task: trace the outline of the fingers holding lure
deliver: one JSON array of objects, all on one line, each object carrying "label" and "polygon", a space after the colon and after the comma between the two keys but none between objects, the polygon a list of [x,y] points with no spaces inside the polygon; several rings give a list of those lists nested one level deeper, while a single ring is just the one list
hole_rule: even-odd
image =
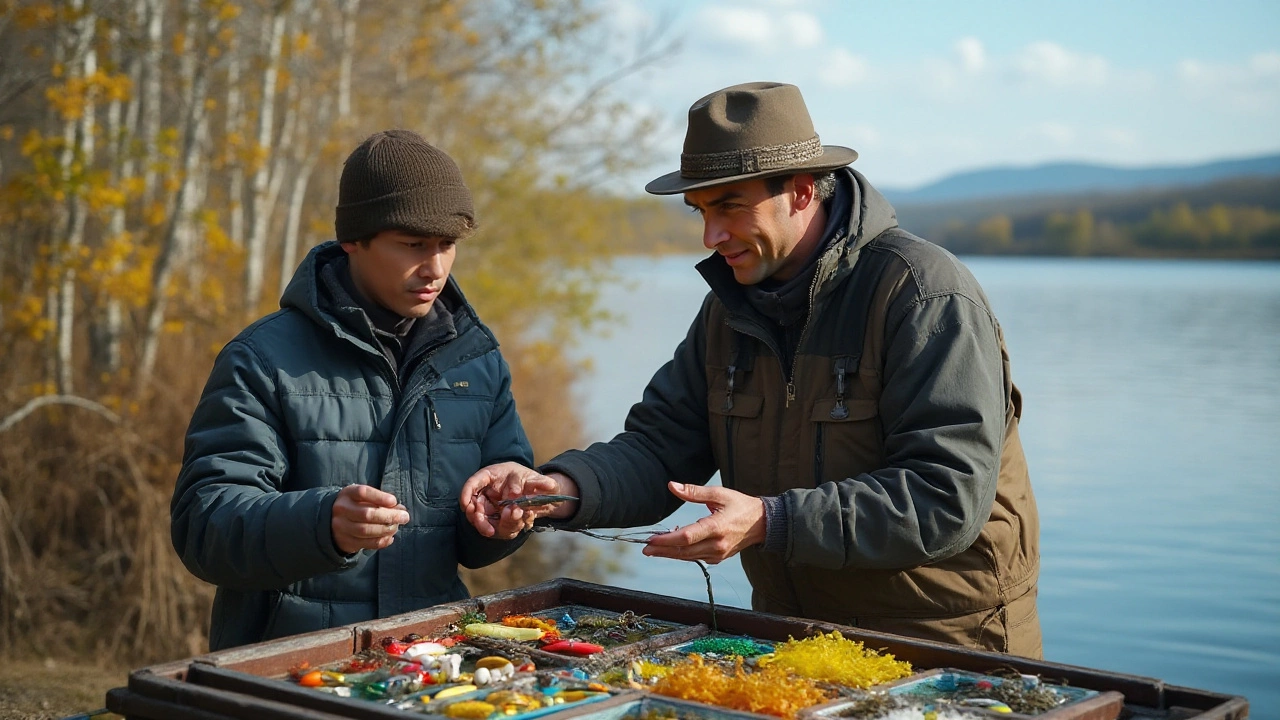
[{"label": "fingers holding lure", "polygon": [[569,495],[547,494],[540,494],[538,495],[528,495],[506,499],[499,501],[498,505],[502,507],[511,506],[526,507],[535,507],[554,504],[562,502],[579,500],[579,498]]},{"label": "fingers holding lure", "polygon": [[521,514],[530,518],[529,525],[531,525],[533,519],[550,513],[550,508],[545,512],[532,511],[536,508],[544,508],[564,502],[579,500],[576,496],[551,494],[541,494],[537,495],[528,495],[500,500],[497,504],[499,512],[487,514],[490,520],[497,520],[501,515],[501,509],[510,508],[516,508],[527,511]]},{"label": "fingers holding lure", "polygon": [[524,532],[532,531],[536,520],[553,512],[555,506],[565,502],[578,500],[576,496],[543,494],[508,498],[498,502],[498,512],[488,514],[486,518],[498,526],[494,536],[503,539],[511,539]]}]

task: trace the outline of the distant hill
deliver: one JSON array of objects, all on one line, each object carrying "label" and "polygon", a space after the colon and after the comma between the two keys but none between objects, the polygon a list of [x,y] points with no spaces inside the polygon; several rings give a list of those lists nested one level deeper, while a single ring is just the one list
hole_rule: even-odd
[{"label": "distant hill", "polygon": [[1280,154],[1257,157],[1218,161],[1205,164],[1132,168],[1082,163],[1057,163],[1026,167],[1004,167],[983,169],[956,174],[914,190],[880,188],[895,206],[927,204],[1001,197],[1074,194],[1107,191],[1124,191],[1198,185],[1234,178],[1280,176]]},{"label": "distant hill", "polygon": [[[1083,254],[1107,256],[1257,258],[1280,259],[1280,174],[1264,177],[1235,177],[1202,184],[1157,188],[1069,192],[895,205],[901,227],[959,253],[984,253],[1014,255]],[[703,253],[701,219],[686,208],[678,197],[612,198],[625,206],[625,220],[609,231],[612,245],[624,254],[675,253]]]},{"label": "distant hill", "polygon": [[901,226],[958,253],[1250,258],[1280,259],[1280,176],[1264,177],[1239,177],[1201,185],[1120,191],[1116,190],[1052,195],[1016,196],[897,206]]},{"label": "distant hill", "polygon": [[1153,208],[1167,208],[1179,202],[1186,202],[1196,209],[1204,209],[1215,204],[1258,207],[1274,212],[1280,212],[1280,175],[1262,178],[1236,178],[1191,186],[1049,194],[1030,196],[1005,195],[997,197],[919,204],[901,203],[894,205],[900,225],[907,230],[932,240],[951,223],[972,223],[997,214],[1014,217],[1043,216],[1055,211],[1070,211],[1084,208],[1119,222],[1137,222],[1149,215]]}]

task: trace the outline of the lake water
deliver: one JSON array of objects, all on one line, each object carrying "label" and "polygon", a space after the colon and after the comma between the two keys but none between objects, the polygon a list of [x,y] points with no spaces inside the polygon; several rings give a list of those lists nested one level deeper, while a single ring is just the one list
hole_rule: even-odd
[{"label": "lake water", "polygon": [[[1167,682],[1249,697],[1254,718],[1280,717],[1280,263],[1081,259],[963,258],[981,281],[1005,330],[1015,379],[1025,398],[1021,430],[1042,520],[1040,606],[1047,660],[1161,678]],[[683,337],[707,289],[693,267],[699,256],[621,259],[614,267],[624,281],[605,290],[603,302],[621,317],[607,331],[586,337],[580,349],[595,367],[577,388],[590,441],[608,439],[621,430],[624,416],[651,376]],[[705,579],[692,563],[642,557],[637,546],[627,546],[614,585],[705,601]],[[736,558],[711,569],[716,602],[749,608],[751,589]],[[706,514],[703,506],[687,506],[664,523],[684,525]]]}]

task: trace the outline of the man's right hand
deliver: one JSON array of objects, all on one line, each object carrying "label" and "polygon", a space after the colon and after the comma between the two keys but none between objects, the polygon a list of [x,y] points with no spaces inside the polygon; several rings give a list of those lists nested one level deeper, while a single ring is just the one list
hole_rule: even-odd
[{"label": "man's right hand", "polygon": [[407,524],[410,520],[406,507],[398,503],[395,496],[367,485],[353,484],[345,487],[336,496],[332,511],[331,529],[335,545],[340,552],[349,555],[363,549],[379,550],[391,545],[400,525]]},{"label": "man's right hand", "polygon": [[503,507],[499,502],[529,495],[553,494],[577,497],[580,492],[575,481],[560,473],[544,475],[517,463],[505,462],[482,468],[465,482],[459,496],[459,502],[469,521],[483,536],[511,540],[521,532],[531,529],[534,521],[539,517],[562,519],[570,518],[577,511],[578,501],[566,501],[552,505],[524,508],[512,505]]}]

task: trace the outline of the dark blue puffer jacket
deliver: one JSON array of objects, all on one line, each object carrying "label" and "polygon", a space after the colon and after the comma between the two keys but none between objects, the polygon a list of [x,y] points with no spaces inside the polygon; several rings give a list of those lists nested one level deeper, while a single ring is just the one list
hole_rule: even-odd
[{"label": "dark blue puffer jacket", "polygon": [[[452,312],[457,335],[430,350],[402,382],[361,316],[342,317],[320,300],[319,268],[344,252],[332,241],[312,249],[283,294],[280,310],[245,328],[219,355],[187,431],[184,459],[171,504],[173,545],[193,574],[217,586],[209,643],[214,650],[397,614],[469,596],[456,567],[483,567],[513,552],[522,541],[495,541],[479,535],[461,513],[457,500],[462,483],[479,468],[502,461],[532,463],[532,452],[512,401],[509,371],[492,333],[482,324],[451,277],[440,299]],[[412,517],[389,548],[344,557],[335,547],[330,528],[333,501],[343,485],[365,483],[395,495]]]}]

